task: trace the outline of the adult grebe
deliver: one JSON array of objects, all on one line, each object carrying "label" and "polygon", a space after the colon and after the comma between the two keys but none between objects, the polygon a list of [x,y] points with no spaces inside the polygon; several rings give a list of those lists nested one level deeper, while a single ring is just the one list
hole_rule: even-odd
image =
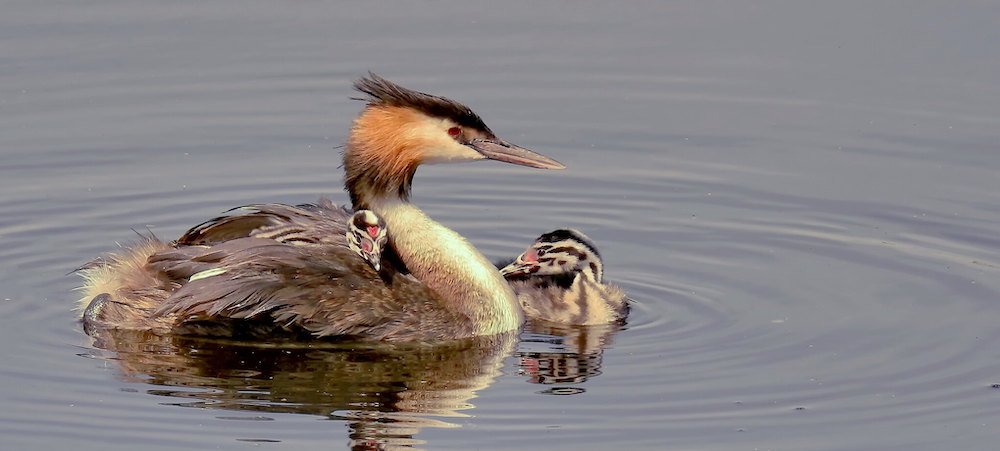
[{"label": "adult grebe", "polygon": [[219,321],[250,320],[285,330],[304,331],[318,337],[347,335],[370,339],[404,341],[448,339],[496,334],[518,328],[522,319],[515,294],[496,268],[459,234],[434,221],[408,201],[414,172],[420,164],[490,159],[538,168],[562,169],[561,163],[499,139],[472,110],[452,100],[407,89],[373,74],[356,81],[355,88],[369,96],[367,106],[355,121],[344,152],[345,184],[355,210],[369,209],[382,219],[391,231],[389,242],[395,258],[411,276],[382,280],[375,270],[349,248],[346,237],[349,211],[324,200],[314,205],[293,206],[274,204],[241,207],[195,227],[170,244],[151,237],[122,252],[93,261],[80,270],[85,278],[83,322],[88,331],[110,328],[146,329],[162,332],[197,330],[186,325]]}]

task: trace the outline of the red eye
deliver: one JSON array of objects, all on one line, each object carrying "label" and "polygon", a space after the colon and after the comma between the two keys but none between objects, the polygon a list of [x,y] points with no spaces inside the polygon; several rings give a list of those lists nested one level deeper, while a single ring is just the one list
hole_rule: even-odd
[{"label": "red eye", "polygon": [[367,232],[371,238],[376,238],[379,233],[379,228],[376,226],[368,226],[367,228]]},{"label": "red eye", "polygon": [[461,133],[461,129],[458,127],[450,127],[447,132],[451,136],[457,136]]}]

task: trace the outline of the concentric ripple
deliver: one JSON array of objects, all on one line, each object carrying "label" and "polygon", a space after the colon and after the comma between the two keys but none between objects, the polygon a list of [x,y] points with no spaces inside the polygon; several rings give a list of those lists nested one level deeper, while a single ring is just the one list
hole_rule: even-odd
[{"label": "concentric ripple", "polygon": [[[3,449],[343,449],[545,449],[850,450],[995,449],[1000,422],[1000,327],[1000,175],[996,8],[984,1],[939,5],[896,2],[747,3],[666,2],[491,5],[473,2],[342,5],[330,2],[219,2],[8,2],[0,19],[0,262],[0,334]],[[531,323],[515,340],[441,348],[346,347],[188,340],[144,334],[84,335],[77,322],[74,268],[147,232],[167,240],[231,207],[258,202],[303,203],[324,195],[343,203],[339,150],[362,103],[351,101],[350,81],[370,70],[423,91],[451,96],[475,109],[499,136],[566,163],[566,171],[539,171],[494,162],[420,167],[412,199],[430,215],[458,231],[492,259],[515,255],[541,233],[565,226],[581,229],[599,245],[608,280],[623,287],[635,303],[626,324],[582,328]]]}]

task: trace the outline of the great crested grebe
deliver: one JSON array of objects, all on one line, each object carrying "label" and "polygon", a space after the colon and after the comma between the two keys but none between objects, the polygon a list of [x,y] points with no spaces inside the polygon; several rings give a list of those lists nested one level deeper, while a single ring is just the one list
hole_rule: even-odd
[{"label": "great crested grebe", "polygon": [[592,240],[576,229],[560,229],[542,235],[525,251],[508,264],[500,269],[501,274],[507,279],[518,297],[526,317],[564,324],[579,325],[592,325],[609,323],[622,320],[627,316],[629,309],[626,295],[620,287],[603,283],[603,262]]},{"label": "great crested grebe", "polygon": [[346,235],[351,212],[323,199],[315,205],[264,204],[237,208],[189,230],[176,241],[166,243],[150,237],[121,253],[93,261],[80,270],[85,279],[83,322],[88,332],[106,328],[146,329],[159,332],[186,331],[189,324],[250,320],[273,325],[277,329],[311,333],[314,337],[355,336],[369,339],[403,341],[449,339],[495,334],[519,328],[522,318],[515,293],[494,266],[459,234],[436,222],[408,201],[413,177],[419,164],[491,159],[535,168],[562,169],[563,164],[498,138],[471,109],[452,100],[403,88],[372,73],[354,83],[355,88],[368,95],[366,107],[354,123],[344,153],[345,184],[355,210],[369,210],[385,221],[393,256],[410,276],[384,280],[348,246]]}]

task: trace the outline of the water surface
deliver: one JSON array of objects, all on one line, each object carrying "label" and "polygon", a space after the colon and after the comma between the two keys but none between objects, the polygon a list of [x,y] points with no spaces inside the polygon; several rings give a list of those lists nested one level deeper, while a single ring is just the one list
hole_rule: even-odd
[{"label": "water surface", "polygon": [[[368,4],[322,2],[4,2],[0,36],[0,276],[1,433],[10,449],[244,449],[251,446],[278,449],[620,449],[791,450],[994,449],[1000,427],[1000,334],[996,325],[1000,287],[1000,61],[995,56],[1000,8],[990,2],[840,2],[823,5],[776,2],[737,3],[459,2]],[[229,207],[256,202],[305,203],[323,195],[344,203],[338,149],[360,107],[349,84],[370,69],[417,90],[447,95],[473,107],[500,136],[564,162],[570,169],[554,173],[489,162],[420,168],[413,198],[427,213],[463,234],[491,258],[515,254],[540,233],[565,225],[582,229],[600,245],[609,279],[623,286],[636,302],[626,327],[591,330],[534,329],[485,343],[457,343],[433,349],[273,346],[128,334],[88,338],[76,322],[73,268],[148,230],[167,240]]]}]

